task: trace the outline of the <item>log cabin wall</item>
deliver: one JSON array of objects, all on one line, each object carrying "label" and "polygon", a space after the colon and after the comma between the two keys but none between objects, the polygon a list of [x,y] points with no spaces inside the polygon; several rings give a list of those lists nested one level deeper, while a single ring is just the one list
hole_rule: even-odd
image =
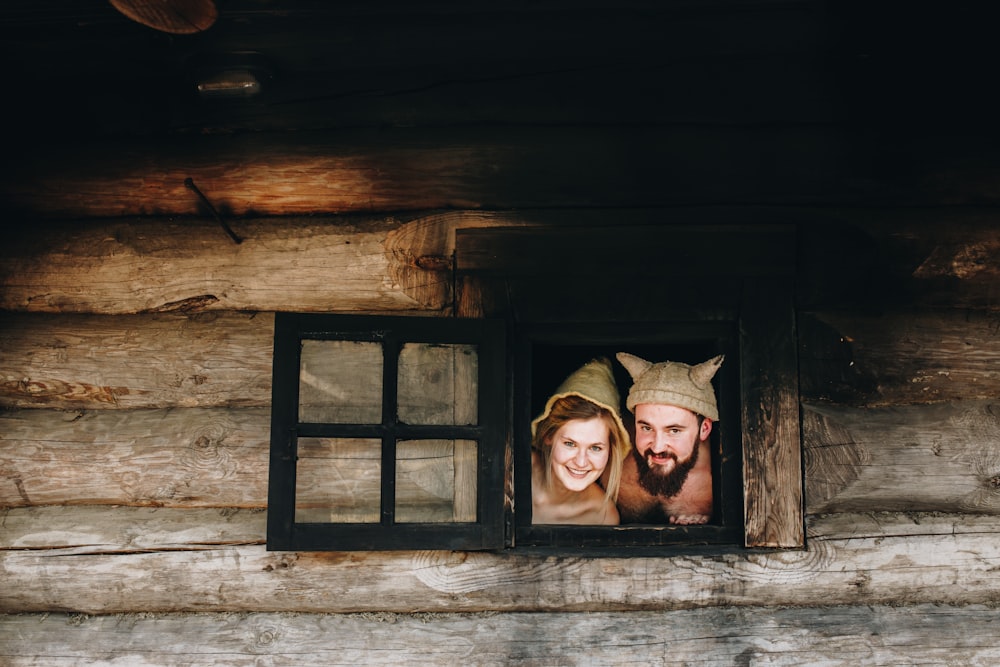
[{"label": "log cabin wall", "polygon": [[[9,228],[0,258],[0,662],[11,665],[128,664],[844,664],[995,664],[1000,590],[1000,264],[995,153],[978,77],[997,62],[976,15],[909,9],[906,14],[820,3],[752,1],[731,3],[546,3],[483,7],[292,3],[279,11],[262,2],[220,2],[218,23],[198,35],[165,35],[131,21],[104,3],[13,3],[0,10],[11,28],[3,47],[26,66],[12,76],[17,100],[0,191]],[[581,220],[604,224],[791,224],[797,228],[796,320],[807,541],[805,549],[601,558],[465,552],[267,552],[265,546],[271,355],[275,311],[450,315],[483,305],[454,287],[455,230],[477,227],[552,226]],[[178,93],[197,55],[253,48],[272,66],[262,100],[201,100]]]}]

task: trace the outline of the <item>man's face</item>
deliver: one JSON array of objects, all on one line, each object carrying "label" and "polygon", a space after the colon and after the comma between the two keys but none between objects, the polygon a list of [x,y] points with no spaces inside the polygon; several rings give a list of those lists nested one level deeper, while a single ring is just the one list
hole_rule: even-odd
[{"label": "man's face", "polygon": [[654,495],[672,497],[679,493],[690,471],[698,461],[698,442],[708,437],[711,430],[711,421],[706,419],[699,421],[698,416],[686,409],[663,404],[640,404],[635,407],[636,428],[634,456],[636,460],[640,485]]}]

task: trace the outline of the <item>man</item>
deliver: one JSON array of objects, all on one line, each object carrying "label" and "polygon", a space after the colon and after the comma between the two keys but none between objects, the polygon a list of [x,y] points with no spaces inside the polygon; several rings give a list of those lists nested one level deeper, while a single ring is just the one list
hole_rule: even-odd
[{"label": "man", "polygon": [[711,518],[713,501],[709,437],[713,425],[719,418],[712,380],[723,360],[721,355],[695,366],[674,362],[652,363],[627,353],[617,353],[617,357],[634,381],[625,404],[635,417],[635,446],[624,463],[618,501],[618,507],[622,523],[664,523],[686,525],[707,523]]}]

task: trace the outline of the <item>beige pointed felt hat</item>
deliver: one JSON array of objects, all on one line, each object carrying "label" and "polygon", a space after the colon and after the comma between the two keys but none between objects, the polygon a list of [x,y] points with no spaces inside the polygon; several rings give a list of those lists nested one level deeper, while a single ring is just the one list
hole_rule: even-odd
[{"label": "beige pointed felt hat", "polygon": [[632,377],[634,382],[627,397],[626,406],[632,412],[637,404],[666,404],[684,408],[715,421],[719,420],[716,398],[711,381],[724,360],[724,355],[719,355],[694,366],[672,361],[653,363],[631,354],[620,352],[616,356]]},{"label": "beige pointed felt hat", "polygon": [[550,413],[554,404],[558,399],[572,395],[581,397],[610,411],[615,421],[620,441],[624,446],[621,451],[626,452],[632,443],[620,415],[620,395],[614,379],[612,366],[609,359],[603,357],[588,362],[567,377],[548,400],[542,413],[531,422],[531,432],[534,437],[538,426]]}]

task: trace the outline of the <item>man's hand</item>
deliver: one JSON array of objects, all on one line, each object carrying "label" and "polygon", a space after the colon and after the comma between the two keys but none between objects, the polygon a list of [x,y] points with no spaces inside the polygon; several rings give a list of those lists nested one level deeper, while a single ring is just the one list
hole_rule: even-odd
[{"label": "man's hand", "polygon": [[698,514],[682,514],[680,515],[673,515],[669,516],[669,523],[675,525],[693,525],[704,524],[708,522],[710,518],[710,515]]}]

